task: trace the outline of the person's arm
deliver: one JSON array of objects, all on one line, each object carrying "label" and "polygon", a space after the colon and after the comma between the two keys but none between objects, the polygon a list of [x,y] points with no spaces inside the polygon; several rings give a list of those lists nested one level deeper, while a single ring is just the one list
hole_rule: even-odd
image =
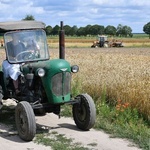
[{"label": "person's arm", "polygon": [[8,42],[6,47],[7,49],[7,57],[9,57],[9,60],[15,60],[14,52],[14,48],[12,42]]}]

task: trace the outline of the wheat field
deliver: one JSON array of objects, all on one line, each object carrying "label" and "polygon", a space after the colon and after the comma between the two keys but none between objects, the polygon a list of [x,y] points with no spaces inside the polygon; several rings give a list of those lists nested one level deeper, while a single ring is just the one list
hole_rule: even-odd
[{"label": "wheat field", "polygon": [[[83,92],[87,92],[95,98],[100,98],[101,94],[105,90],[108,97],[112,100],[117,100],[119,99],[125,102],[129,102],[129,103],[132,108],[136,108],[143,114],[150,119],[150,49],[148,48],[99,48],[95,49],[89,48],[66,48],[65,50],[66,54],[65,57],[72,65],[76,64],[81,68],[78,74],[73,75],[73,80],[80,80]],[[51,53],[51,58],[58,58],[58,50],[52,48]]]},{"label": "wheat field", "polygon": [[[81,37],[77,38],[76,36],[76,38],[66,37],[65,39],[65,43],[66,47],[75,48],[90,48],[93,43],[93,42],[97,40],[97,37]],[[122,41],[124,46],[127,47],[150,47],[150,39],[148,37],[134,38],[112,38],[114,37],[110,38],[109,36],[108,41],[113,41],[111,40],[116,39],[118,41]],[[59,38],[54,37],[52,38],[48,37],[47,41],[50,47],[54,48],[58,48],[59,42]]]},{"label": "wheat field", "polygon": [[[129,103],[132,108],[136,108],[150,120],[150,48],[128,48],[122,47],[124,48],[99,48],[95,49],[91,48],[65,48],[65,52],[66,52],[65,56],[66,60],[70,62],[72,66],[75,64],[79,66],[80,69],[78,73],[73,75],[73,82],[79,80],[83,91],[89,93],[95,100],[100,98],[103,92],[106,91],[107,97],[109,97],[112,101],[116,100],[120,100],[125,102],[129,102]],[[59,49],[49,47],[50,53],[50,59],[54,59],[59,57]],[[1,48],[1,53],[0,57],[1,63],[5,58],[5,52]]]}]

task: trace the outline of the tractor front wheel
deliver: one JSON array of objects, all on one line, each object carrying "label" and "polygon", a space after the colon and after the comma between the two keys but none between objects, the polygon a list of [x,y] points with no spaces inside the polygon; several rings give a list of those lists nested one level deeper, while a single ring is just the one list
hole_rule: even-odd
[{"label": "tractor front wheel", "polygon": [[77,96],[77,99],[79,99],[79,103],[74,104],[73,107],[73,117],[76,124],[78,128],[83,130],[86,131],[90,129],[94,126],[96,117],[96,110],[94,102],[92,98],[87,94],[82,94]]},{"label": "tractor front wheel", "polygon": [[18,103],[15,110],[15,117],[16,125],[20,138],[26,141],[31,141],[34,137],[36,133],[36,125],[35,116],[33,110],[31,106],[28,102],[24,101],[23,101],[19,103]]}]

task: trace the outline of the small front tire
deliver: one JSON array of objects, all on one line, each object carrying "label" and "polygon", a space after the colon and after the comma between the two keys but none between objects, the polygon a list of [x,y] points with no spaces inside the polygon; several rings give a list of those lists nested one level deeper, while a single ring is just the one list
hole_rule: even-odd
[{"label": "small front tire", "polygon": [[16,125],[20,138],[26,141],[31,141],[34,137],[36,133],[36,125],[35,116],[33,110],[31,106],[28,102],[24,101],[23,101],[19,103],[18,103],[15,110],[15,117]]},{"label": "small front tire", "polygon": [[92,98],[87,94],[82,94],[77,96],[77,99],[79,99],[79,103],[74,104],[73,107],[73,117],[76,124],[78,128],[83,130],[86,131],[90,129],[94,126],[96,118],[96,110],[94,102]]}]

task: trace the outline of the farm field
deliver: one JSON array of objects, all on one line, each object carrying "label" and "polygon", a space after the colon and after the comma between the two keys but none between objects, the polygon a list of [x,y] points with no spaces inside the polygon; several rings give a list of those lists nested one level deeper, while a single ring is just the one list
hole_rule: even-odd
[{"label": "farm field", "polygon": [[[114,39],[118,41],[122,41],[124,46],[127,47],[150,47],[150,40],[148,36],[149,35],[143,34],[138,34],[140,35],[136,34],[138,35],[135,34],[132,38],[116,37],[109,37],[108,35],[108,41],[112,41]],[[93,43],[93,42],[97,40],[97,36],[85,37],[79,37],[65,36],[65,46],[69,48],[90,48]],[[59,37],[57,36],[47,36],[47,40],[48,44],[51,48],[58,48],[59,44]],[[2,36],[0,36],[0,42],[3,42]]]},{"label": "farm field", "polygon": [[[72,65],[77,64],[80,68],[79,73],[73,75],[74,82],[79,81],[82,87],[82,91],[90,94],[95,99],[99,99],[103,92],[106,91],[107,97],[113,101],[120,99],[125,102],[129,103],[131,107],[136,108],[150,120],[150,91],[150,48],[128,48],[122,47],[124,48],[99,48],[95,49],[89,48],[65,48],[66,53],[65,57]],[[59,58],[59,49],[49,47],[50,53],[50,58]],[[0,64],[5,58],[5,54],[4,49],[0,49]]]},{"label": "farm field", "polygon": [[[136,108],[143,114],[150,119],[150,91],[150,49],[148,48],[102,48],[93,49],[89,48],[66,48],[66,59],[71,62],[71,65],[76,64],[81,68],[78,74],[73,75],[74,81],[75,82],[79,81],[82,87],[82,91],[90,94],[95,99],[99,99],[103,92],[105,91],[108,98],[113,101],[120,100],[124,102],[128,102],[132,108]],[[51,58],[58,58],[58,49],[50,49]]]},{"label": "farm field", "polygon": [[[77,64],[80,68],[79,73],[73,75],[74,82],[80,81],[81,86],[83,92],[89,93],[95,99],[99,99],[104,90],[106,90],[107,95],[112,101],[120,99],[125,102],[129,102],[130,106],[139,110],[143,114],[150,119],[150,91],[150,48],[128,48],[122,47],[124,48],[99,48],[95,49],[89,48],[65,48],[66,53],[65,57],[72,65]],[[59,49],[49,47],[50,53],[50,58],[59,58]],[[0,64],[5,58],[5,54],[4,49],[0,49]]]},{"label": "farm field", "polygon": [[[65,43],[66,47],[73,48],[81,48],[79,47],[86,48],[90,48],[93,43],[93,42],[97,40],[97,39],[96,35],[95,37],[67,37],[65,39]],[[120,38],[116,37],[112,38],[108,37],[108,41],[112,41],[114,39],[118,41],[122,41],[125,48],[126,47],[150,47],[150,39],[148,37],[130,38]],[[59,43],[58,45],[59,40],[58,39],[60,38],[56,37],[49,37],[47,38],[49,46],[54,48],[58,48]]]}]

